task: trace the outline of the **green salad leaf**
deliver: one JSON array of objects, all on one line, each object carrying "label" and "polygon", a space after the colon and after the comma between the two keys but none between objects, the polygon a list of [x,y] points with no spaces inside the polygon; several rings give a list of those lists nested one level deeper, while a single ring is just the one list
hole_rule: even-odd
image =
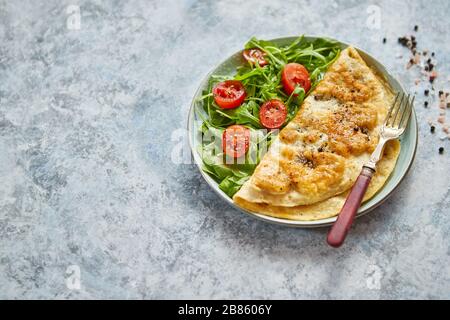
[{"label": "green salad leaf", "polygon": [[[258,48],[266,53],[265,59],[270,63],[263,67],[246,63],[239,66],[233,76],[225,75],[211,75],[207,88],[197,102],[196,114],[203,122],[201,126],[202,143],[199,151],[203,160],[203,170],[211,176],[218,184],[220,189],[232,197],[250,177],[278,132],[275,131],[265,131],[259,119],[259,109],[262,104],[271,99],[278,99],[283,101],[289,111],[284,126],[294,118],[307,94],[304,89],[298,86],[291,95],[286,95],[281,84],[281,72],[285,64],[294,62],[302,64],[310,73],[311,87],[310,92],[317,86],[327,69],[337,58],[340,52],[340,47],[338,43],[326,38],[320,38],[310,42],[301,36],[289,44],[280,46],[268,41],[251,38],[245,45],[245,49]],[[243,125],[251,130],[251,136],[249,150],[243,159],[230,159],[223,153],[221,143],[224,130],[229,126],[236,124]],[[212,92],[213,87],[219,82],[232,79],[241,81],[245,88],[247,95],[243,104],[235,109],[222,109],[215,103]]]}]

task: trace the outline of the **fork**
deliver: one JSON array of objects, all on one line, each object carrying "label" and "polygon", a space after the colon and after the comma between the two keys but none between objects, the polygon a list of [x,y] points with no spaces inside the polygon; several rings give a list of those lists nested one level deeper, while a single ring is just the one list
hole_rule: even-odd
[{"label": "fork", "polygon": [[399,138],[404,132],[408,124],[412,110],[415,97],[408,95],[397,93],[394,101],[388,112],[384,123],[381,128],[379,141],[368,162],[363,167],[361,172],[351,190],[339,214],[337,219],[330,230],[327,237],[327,243],[331,246],[336,247],[340,247],[343,243],[361,203],[372,177],[376,170],[376,164],[381,159],[385,145],[387,141]]}]

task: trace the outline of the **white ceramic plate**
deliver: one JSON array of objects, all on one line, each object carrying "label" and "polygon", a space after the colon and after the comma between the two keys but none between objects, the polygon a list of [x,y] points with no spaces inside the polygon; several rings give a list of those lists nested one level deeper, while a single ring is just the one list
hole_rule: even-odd
[{"label": "white ceramic plate", "polygon": [[[193,158],[201,173],[205,180],[216,193],[225,201],[240,211],[251,215],[265,221],[295,227],[311,227],[330,226],[336,219],[336,217],[312,221],[298,221],[271,217],[244,209],[236,205],[229,196],[219,189],[217,182],[202,170],[202,160],[197,150],[201,143],[198,133],[198,126],[201,120],[197,118],[194,107],[203,90],[207,88],[210,76],[214,74],[221,75],[234,75],[236,72],[236,67],[242,64],[242,51],[239,51],[221,63],[206,76],[201,83],[192,101],[188,118],[188,124],[189,142]],[[394,170],[384,186],[376,195],[362,205],[359,210],[357,216],[358,217],[369,212],[381,204],[389,197],[405,176],[411,166],[414,159],[417,146],[418,132],[416,114],[413,108],[409,124],[400,140],[401,142],[401,152]],[[355,47],[367,64],[380,74],[390,85],[396,91],[405,92],[404,88],[399,81],[390,74],[383,65],[368,53],[360,49]],[[288,45],[298,37],[285,37],[269,40],[278,45]],[[342,49],[346,48],[350,44],[335,40],[340,44]],[[305,36],[306,40],[313,41],[319,37]]]}]

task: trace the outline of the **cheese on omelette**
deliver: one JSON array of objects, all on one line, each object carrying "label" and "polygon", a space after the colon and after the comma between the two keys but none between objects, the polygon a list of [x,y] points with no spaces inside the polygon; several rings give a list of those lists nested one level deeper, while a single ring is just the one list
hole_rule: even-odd
[{"label": "cheese on omelette", "polygon": [[[296,116],[279,134],[251,177],[233,197],[234,202],[247,210],[281,218],[297,220],[317,220],[337,215],[345,201],[346,195],[356,180],[364,163],[366,163],[378,142],[379,131],[394,97],[391,89],[367,65],[355,49],[348,46],[327,71],[323,79],[304,101]],[[364,200],[368,200],[382,187],[393,170],[400,151],[400,143],[395,140],[387,144],[383,157],[379,163]]]}]

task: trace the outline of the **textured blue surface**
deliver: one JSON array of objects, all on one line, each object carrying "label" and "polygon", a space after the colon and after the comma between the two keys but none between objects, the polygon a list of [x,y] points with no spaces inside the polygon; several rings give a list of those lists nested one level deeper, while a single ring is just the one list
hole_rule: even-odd
[{"label": "textured blue surface", "polygon": [[[439,76],[435,83],[436,90],[448,90],[450,69],[449,21],[450,2],[446,0],[426,1],[270,1],[247,0],[241,4],[237,1],[73,1],[80,6],[81,22],[79,31],[67,29],[69,1],[0,1],[0,298],[397,298],[450,298],[450,140],[441,140],[440,127],[433,136],[426,121],[437,119],[436,95],[427,98],[431,106],[423,109],[425,82],[414,84],[420,72],[404,69],[408,58],[407,50],[397,44],[397,37],[411,33],[414,25],[419,24],[418,45],[436,52]],[[271,38],[302,33],[328,35],[354,44],[371,53],[387,66],[410,90],[418,92],[417,109],[420,133],[417,158],[409,175],[390,199],[368,216],[358,219],[345,246],[338,250],[327,247],[325,241],[326,230],[301,230],[269,225],[244,215],[225,204],[205,183],[194,165],[173,163],[173,157],[185,125],[190,101],[201,79],[212,67],[237,50],[252,36]],[[80,289],[70,286],[70,265],[80,269]],[[380,25],[372,24],[371,15],[380,9]],[[437,153],[440,145],[446,149],[442,156]]]}]

